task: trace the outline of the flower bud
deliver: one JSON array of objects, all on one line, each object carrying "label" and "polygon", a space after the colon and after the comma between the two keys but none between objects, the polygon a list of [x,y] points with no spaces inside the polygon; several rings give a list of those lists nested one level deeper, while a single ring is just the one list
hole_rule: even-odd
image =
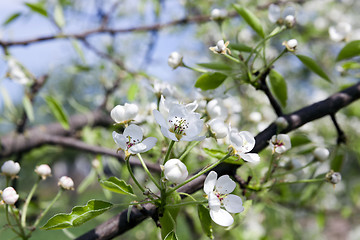
[{"label": "flower bud", "polygon": [[180,183],[184,182],[188,175],[187,166],[178,159],[171,159],[167,161],[164,166],[164,172],[165,178],[174,183]]},{"label": "flower bud", "polygon": [[288,123],[287,120],[283,117],[278,117],[275,122],[279,129],[280,128],[282,130],[288,127]]},{"label": "flower bud", "polygon": [[13,187],[8,187],[4,189],[1,194],[2,195],[2,199],[5,204],[14,205],[18,199],[19,197],[19,196],[16,191]]},{"label": "flower bud", "polygon": [[209,121],[208,124],[210,126],[211,130],[217,139],[220,139],[226,137],[228,132],[228,128],[225,124],[224,121],[218,118],[216,118]]},{"label": "flower bud", "polygon": [[220,99],[215,98],[208,102],[206,108],[207,112],[209,115],[211,119],[217,118],[226,119],[228,115],[228,111],[224,104],[222,100]]},{"label": "flower bud", "polygon": [[341,178],[341,174],[339,172],[335,172],[332,170],[330,171],[326,174],[326,177],[327,181],[328,181],[333,184],[336,184],[340,182],[342,177]]},{"label": "flower bud", "polygon": [[320,161],[321,162],[322,162],[328,159],[329,155],[330,154],[328,149],[324,148],[321,148],[319,147],[315,149],[313,153],[315,158],[316,159]]},{"label": "flower bud", "polygon": [[45,164],[42,164],[40,165],[35,168],[35,171],[44,181],[47,177],[51,176],[51,167],[50,169],[49,165]]},{"label": "flower bud", "polygon": [[168,58],[168,64],[171,68],[175,69],[183,64],[182,63],[183,56],[177,52],[172,52]]},{"label": "flower bud", "polygon": [[295,25],[296,21],[295,17],[292,15],[287,15],[284,20],[284,22],[287,28],[291,28]]},{"label": "flower bud", "polygon": [[284,41],[283,44],[287,49],[289,51],[294,52],[296,50],[298,43],[296,39],[290,39],[292,40]]},{"label": "flower bud", "polygon": [[229,42],[228,40],[225,44],[224,40],[219,40],[216,45],[216,46],[208,48],[215,53],[220,54],[226,54],[227,52],[231,54],[230,49],[227,48],[228,44],[229,46]]},{"label": "flower bud", "polygon": [[100,161],[98,159],[94,159],[93,161],[92,159],[91,165],[92,163],[92,167],[95,169],[98,169],[101,165]]},{"label": "flower bud", "polygon": [[131,120],[133,120],[136,116],[138,112],[138,106],[134,104],[125,103],[125,105],[124,106],[120,105],[115,106],[111,111],[110,116],[111,114],[111,118],[117,123],[120,123],[125,122]]},{"label": "flower bud", "polygon": [[224,9],[218,9],[216,8],[211,11],[211,19],[215,21],[220,21],[224,20],[227,16],[227,11]]},{"label": "flower bud", "polygon": [[14,160],[8,160],[2,165],[1,169],[2,173],[6,176],[13,177],[11,178],[16,177],[20,170],[20,164],[17,162],[12,161]]},{"label": "flower bud", "polygon": [[72,179],[70,177],[66,176],[62,176],[59,180],[58,185],[62,187],[63,189],[68,190],[74,190],[74,183]]}]

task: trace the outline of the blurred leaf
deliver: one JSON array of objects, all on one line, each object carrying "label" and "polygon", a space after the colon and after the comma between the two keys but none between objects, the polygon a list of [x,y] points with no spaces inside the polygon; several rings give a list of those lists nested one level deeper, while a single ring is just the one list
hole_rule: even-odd
[{"label": "blurred leaf", "polygon": [[329,82],[331,82],[330,78],[327,75],[322,69],[316,62],[316,61],[309,57],[304,55],[296,55],[301,62],[307,67],[315,73],[321,77]]},{"label": "blurred leaf", "polygon": [[[176,221],[178,213],[179,213],[180,207],[166,207],[163,215],[164,216],[159,219],[160,220],[161,228],[161,234],[163,238],[164,238],[175,229]],[[181,198],[178,192],[174,190],[167,198],[166,202],[169,204],[176,204],[180,202]]]},{"label": "blurred leaf", "polygon": [[4,87],[0,85],[0,91],[2,99],[6,107],[12,115],[13,114],[16,112],[16,109],[9,94],[8,93],[8,89],[7,89]]},{"label": "blurred leaf", "polygon": [[357,56],[359,56],[360,54],[360,40],[356,40],[351,42],[350,42],[345,45],[341,50],[336,59],[336,61],[339,61]]},{"label": "blurred leaf", "polygon": [[15,20],[22,15],[20,14],[22,13],[18,12],[13,14],[8,18],[7,18],[3,24],[3,26],[5,26],[9,24]]},{"label": "blurred leaf", "polygon": [[199,63],[196,65],[198,65],[202,67],[214,70],[232,70],[232,66],[231,68],[228,64],[222,63]]},{"label": "blurred leaf", "polygon": [[128,92],[127,97],[130,102],[134,101],[139,91],[139,87],[137,83],[135,82],[133,82],[130,86]]},{"label": "blurred leaf", "polygon": [[97,180],[97,176],[96,171],[92,168],[90,172],[83,180],[78,186],[76,190],[78,191],[76,192],[80,194],[82,193],[93,183]]},{"label": "blurred leaf", "polygon": [[32,122],[34,121],[34,112],[33,108],[32,103],[27,95],[25,93],[23,100],[23,104],[25,112],[27,116],[31,123]]},{"label": "blurred leaf", "polygon": [[68,119],[68,117],[60,103],[53,97],[51,96],[46,96],[45,99],[52,113],[59,122],[63,127],[64,129],[68,130],[70,127]]},{"label": "blurred leaf", "polygon": [[[79,40],[73,39],[71,39],[71,43],[75,51],[79,56],[82,62],[85,63],[86,63],[86,58],[85,60],[84,54],[78,41]],[[88,71],[92,69],[86,66],[83,66],[87,68],[81,70]],[[82,66],[81,64],[80,66]]]},{"label": "blurred leaf", "polygon": [[270,72],[268,82],[269,87],[271,92],[280,103],[283,106],[281,107],[286,107],[287,97],[287,86],[286,82],[281,74],[276,71],[272,69]]},{"label": "blurred leaf", "polygon": [[[204,152],[210,156],[216,158],[216,159],[220,159],[224,157],[228,154],[228,152],[224,152],[220,150],[214,149],[203,148]],[[232,156],[223,161],[226,163],[241,165],[243,164],[243,161],[240,161],[239,157],[235,156]]]},{"label": "blurred leaf", "polygon": [[260,37],[265,38],[265,35],[260,21],[252,12],[247,9],[236,4],[235,4],[233,5],[235,9],[243,18],[255,32],[257,32]]},{"label": "blurred leaf", "polygon": [[43,3],[41,2],[37,2],[39,3],[25,3],[25,5],[29,7],[31,11],[35,12],[42,15],[46,17],[48,17],[48,15],[45,7]]},{"label": "blurred leaf", "polygon": [[124,180],[119,180],[118,178],[114,177],[110,177],[109,179],[105,180],[100,180],[99,182],[102,187],[106,189],[116,193],[134,196],[136,196],[133,191],[132,186],[127,184]]},{"label": "blurred leaf", "polygon": [[325,226],[326,220],[326,216],[324,212],[325,211],[319,211],[316,215],[316,217],[317,223],[320,229],[322,230]]},{"label": "blurred leaf", "polygon": [[198,214],[201,225],[204,232],[210,239],[212,239],[214,238],[213,233],[212,223],[208,208],[201,204],[199,204],[198,207]]},{"label": "blurred leaf", "polygon": [[195,84],[195,87],[199,88],[202,90],[208,90],[215,89],[221,85],[227,77],[227,75],[217,72],[213,72],[215,73],[206,73],[200,76],[197,80]]},{"label": "blurred leaf", "polygon": [[56,4],[54,11],[54,19],[56,24],[61,28],[65,25],[65,20],[63,12],[63,9],[61,5],[60,4]]},{"label": "blurred leaf", "polygon": [[341,152],[343,151],[338,151],[335,156],[332,160],[330,165],[330,169],[334,170],[336,172],[340,172],[341,169],[343,164],[344,157],[345,157],[343,153]]},{"label": "blurred leaf", "polygon": [[345,70],[347,70],[360,69],[360,63],[351,61],[349,62],[347,62],[342,65],[342,68]]},{"label": "blurred leaf", "polygon": [[306,135],[295,135],[291,137],[291,144],[292,148],[303,145],[308,144],[312,142]]},{"label": "blurred leaf", "polygon": [[247,213],[251,207],[253,203],[252,200],[247,200],[243,203],[244,211],[239,214],[240,216],[240,218],[241,220],[245,218],[247,214]]},{"label": "blurred leaf", "polygon": [[77,206],[73,208],[70,214],[61,213],[54,216],[41,228],[47,230],[52,230],[61,229],[78,226],[92,219],[106,211],[110,209],[114,205],[111,203],[100,200],[91,200],[84,206]]},{"label": "blurred leaf", "polygon": [[246,45],[241,43],[230,43],[229,46],[230,49],[239,50],[237,51],[244,52],[250,52],[252,51],[252,47]]},{"label": "blurred leaf", "polygon": [[178,240],[178,239],[174,231],[169,232],[165,237],[164,240]]}]

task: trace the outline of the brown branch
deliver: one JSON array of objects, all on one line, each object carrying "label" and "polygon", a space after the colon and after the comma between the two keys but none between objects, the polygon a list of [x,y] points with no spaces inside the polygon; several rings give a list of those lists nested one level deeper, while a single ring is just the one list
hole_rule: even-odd
[{"label": "brown branch", "polygon": [[[360,98],[360,83],[358,83],[340,92],[336,93],[324,100],[303,108],[293,113],[283,116],[288,120],[289,124],[288,128],[285,129],[281,132],[286,133],[296,129],[307,123],[323,117],[329,115],[333,114]],[[156,206],[148,204],[146,207],[146,214],[144,214],[138,209],[132,208],[131,220],[128,223],[126,219],[127,210],[122,211],[120,214],[103,223],[92,230],[77,238],[79,240],[104,240],[111,239],[121,234],[139,224],[149,216],[157,215]],[[254,150],[252,152],[258,153],[266,147],[268,146],[268,141],[276,132],[276,124],[272,123],[269,127],[260,133],[255,137],[256,143]],[[203,175],[182,187],[177,191],[184,192],[191,194],[201,189],[206,176]],[[224,163],[219,165],[214,169],[219,175],[228,174],[234,176],[238,165],[233,165]]]},{"label": "brown branch", "polygon": [[346,144],[346,138],[345,134],[338,123],[336,119],[335,114],[330,114],[330,116],[334,125],[336,129],[338,134],[337,141],[337,145],[340,145],[342,143]]}]

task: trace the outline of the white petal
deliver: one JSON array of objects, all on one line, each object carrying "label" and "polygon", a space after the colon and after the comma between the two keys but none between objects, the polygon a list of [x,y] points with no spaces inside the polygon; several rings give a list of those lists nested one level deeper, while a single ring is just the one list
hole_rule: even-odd
[{"label": "white petal", "polygon": [[176,138],[175,134],[169,131],[168,128],[165,127],[161,127],[161,131],[164,136],[174,141],[178,141],[178,139]]},{"label": "white petal", "polygon": [[153,110],[153,114],[157,123],[161,126],[164,127],[168,127],[168,125],[165,119],[162,115],[158,110]]},{"label": "white petal", "polygon": [[139,144],[134,145],[127,150],[132,154],[134,154],[146,152],[146,145],[142,143],[137,143]]},{"label": "white petal", "polygon": [[243,131],[239,132],[239,134],[243,139],[243,152],[248,152],[252,150],[254,148],[255,144],[255,139],[251,133],[247,131]]},{"label": "white petal", "polygon": [[239,196],[231,194],[230,194],[224,198],[223,203],[226,210],[231,213],[239,213],[243,211],[244,211],[244,207],[242,205],[242,200]]},{"label": "white petal", "polygon": [[254,153],[239,153],[239,156],[244,160],[251,163],[256,163],[260,162],[260,158],[258,154]]},{"label": "white petal", "polygon": [[149,137],[145,139],[141,142],[145,145],[146,145],[146,150],[144,151],[147,151],[154,147],[156,145],[157,139],[158,138],[153,137]]},{"label": "white petal", "polygon": [[211,171],[207,176],[204,182],[204,186],[203,187],[204,192],[208,195],[213,191],[216,183],[217,177],[217,173],[215,171]]},{"label": "white petal", "polygon": [[212,210],[219,210],[221,206],[220,200],[219,199],[212,190],[208,196],[208,200],[209,208]]},{"label": "white petal", "polygon": [[283,18],[285,18],[285,17],[290,15],[295,16],[296,12],[294,7],[290,6],[289,6],[285,8],[283,12]]},{"label": "white petal", "polygon": [[113,131],[112,134],[114,140],[118,147],[124,150],[127,150],[126,138],[121,134],[116,133],[118,132]]},{"label": "white petal", "polygon": [[232,216],[226,211],[222,209],[216,210],[214,210],[210,209],[210,215],[212,220],[217,224],[222,226],[227,227],[233,224],[234,220]]},{"label": "white petal", "polygon": [[164,174],[166,178],[167,179],[174,183],[181,183],[187,178],[188,174],[188,172],[185,164],[183,163],[178,159],[171,159],[167,161],[164,166]]},{"label": "white petal", "polygon": [[198,105],[197,101],[195,99],[195,101],[186,105],[186,110],[192,112],[193,112],[197,109]]},{"label": "white petal", "polygon": [[126,116],[127,120],[134,119],[136,116],[138,112],[138,106],[135,104],[124,103],[126,104],[124,105],[125,111],[125,118]]},{"label": "white petal", "polygon": [[127,128],[126,127],[123,133],[124,137],[128,139],[129,135],[131,137],[131,141],[141,142],[143,138],[143,133],[142,128],[134,124],[132,124],[127,127]]},{"label": "white petal", "polygon": [[229,130],[229,137],[231,144],[236,148],[234,149],[239,150],[241,151],[243,144],[243,139],[235,129],[233,129],[229,128],[230,132]]},{"label": "white petal", "polygon": [[180,139],[183,141],[201,141],[205,139],[207,137],[205,136],[196,136],[192,137],[184,136]]},{"label": "white petal", "polygon": [[227,175],[222,175],[224,176],[219,177],[216,183],[215,187],[217,191],[221,194],[228,194],[234,191],[235,187],[236,187],[236,183]]},{"label": "white petal", "polygon": [[268,17],[271,22],[275,23],[280,17],[280,7],[278,5],[272,4],[271,4],[268,9]]},{"label": "white petal", "polygon": [[125,110],[123,106],[119,105],[116,106],[111,110],[110,115],[113,120],[118,123],[122,122],[123,121],[128,120],[126,119],[125,118]]}]

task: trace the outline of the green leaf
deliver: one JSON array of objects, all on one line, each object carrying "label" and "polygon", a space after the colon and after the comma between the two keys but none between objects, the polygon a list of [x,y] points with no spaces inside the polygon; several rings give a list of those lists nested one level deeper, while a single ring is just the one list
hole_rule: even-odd
[{"label": "green leaf", "polygon": [[[166,207],[163,216],[159,219],[161,226],[161,234],[163,238],[164,239],[167,235],[173,231],[174,231],[176,223],[176,219],[178,215],[180,208],[181,207]],[[176,191],[175,191],[169,195],[165,201],[169,204],[176,204],[180,202],[181,198],[178,192]]]},{"label": "green leaf", "polygon": [[46,17],[48,17],[48,16],[47,12],[43,3],[39,2],[37,3],[25,3],[25,5],[29,7],[31,10],[32,11],[37,13]]},{"label": "green leaf", "polygon": [[178,239],[174,231],[169,232],[165,237],[164,240],[178,240]]},{"label": "green leaf", "polygon": [[340,172],[341,169],[344,161],[345,157],[344,153],[340,151],[339,150],[336,154],[336,156],[332,159],[330,164],[330,168],[336,172]]},{"label": "green leaf", "polygon": [[227,70],[232,70],[232,66],[231,68],[228,64],[220,63],[198,63],[197,65],[201,66],[202,67],[214,70],[224,70],[229,71]]},{"label": "green leaf", "polygon": [[130,102],[134,101],[139,91],[139,87],[137,83],[135,82],[131,84],[128,91],[127,97]]},{"label": "green leaf", "polygon": [[212,221],[209,213],[209,209],[203,205],[199,203],[198,208],[198,214],[201,224],[203,230],[206,235],[211,239],[215,238],[214,237],[213,234]]},{"label": "green leaf", "polygon": [[9,24],[15,20],[20,16],[22,15],[20,14],[22,13],[18,12],[13,14],[8,18],[7,19],[3,24],[3,26],[5,26]]},{"label": "green leaf", "polygon": [[357,56],[359,56],[360,54],[360,40],[356,40],[351,42],[350,42],[345,45],[341,50],[336,59],[336,61],[339,61]]},{"label": "green leaf", "polygon": [[299,146],[300,146],[311,143],[312,141],[305,135],[295,135],[291,137],[291,144],[292,148]]},{"label": "green leaf", "polygon": [[102,187],[113,192],[126,195],[136,196],[134,193],[132,188],[130,184],[129,186],[124,180],[121,180],[115,177],[111,177],[106,180],[100,180],[99,182]]},{"label": "green leaf", "polygon": [[34,111],[32,105],[32,103],[27,95],[25,95],[23,99],[23,104],[25,112],[27,116],[31,123],[32,122],[34,121]]},{"label": "green leaf", "polygon": [[61,213],[54,216],[50,219],[48,221],[41,229],[50,230],[61,229],[78,226],[92,219],[106,211],[110,209],[114,204],[104,201],[100,200],[91,200],[84,206],[75,206],[72,210],[70,214]]},{"label": "green leaf", "polygon": [[46,96],[45,99],[52,113],[59,122],[63,127],[63,128],[67,130],[70,129],[69,120],[68,122],[68,117],[60,103],[53,97],[51,96]]},{"label": "green leaf", "polygon": [[311,58],[307,56],[303,55],[296,55],[301,62],[307,67],[315,73],[321,77],[329,82],[331,82],[330,78],[327,75],[317,63]]},{"label": "green leaf", "polygon": [[342,65],[342,68],[345,70],[349,70],[360,69],[360,63],[351,61],[349,62],[347,62]]},{"label": "green leaf", "polygon": [[237,50],[241,52],[250,52],[252,51],[252,47],[246,45],[241,43],[230,43],[229,46],[230,49]]},{"label": "green leaf", "polygon": [[227,77],[227,75],[217,72],[213,72],[215,73],[206,73],[201,75],[197,80],[195,84],[195,87],[199,88],[202,90],[208,90],[215,89],[221,85],[225,80]]},{"label": "green leaf", "polygon": [[55,8],[54,9],[54,19],[56,24],[61,28],[65,25],[65,20],[63,12],[63,9],[61,5],[60,4],[56,4]]},{"label": "green leaf", "polygon": [[[71,43],[75,51],[79,56],[82,62],[85,63],[86,63],[86,60],[84,54],[78,41],[79,40],[73,39],[71,39]],[[90,68],[86,66],[85,65],[86,69],[85,70],[83,69],[80,70],[84,71],[88,71],[92,69]]]},{"label": "green leaf", "polygon": [[286,107],[287,97],[287,86],[286,82],[280,73],[272,69],[269,74],[268,84],[271,92],[280,103],[283,106],[281,107]]},{"label": "green leaf", "polygon": [[248,23],[251,28],[257,32],[257,34],[263,38],[265,38],[265,35],[260,21],[252,12],[247,9],[236,4],[233,5],[238,14],[242,16],[243,19]]},{"label": "green leaf", "polygon": [[252,200],[247,200],[243,203],[244,211],[240,213],[240,218],[241,220],[245,218],[247,214],[247,213],[251,207],[252,205]]},{"label": "green leaf", "polygon": [[[228,152],[224,152],[220,150],[215,149],[203,148],[204,152],[210,156],[216,158],[216,159],[220,159],[224,157],[228,154]],[[232,164],[242,165],[243,163],[243,161],[240,161],[238,156],[232,156],[225,160],[224,161],[224,162]]]}]

